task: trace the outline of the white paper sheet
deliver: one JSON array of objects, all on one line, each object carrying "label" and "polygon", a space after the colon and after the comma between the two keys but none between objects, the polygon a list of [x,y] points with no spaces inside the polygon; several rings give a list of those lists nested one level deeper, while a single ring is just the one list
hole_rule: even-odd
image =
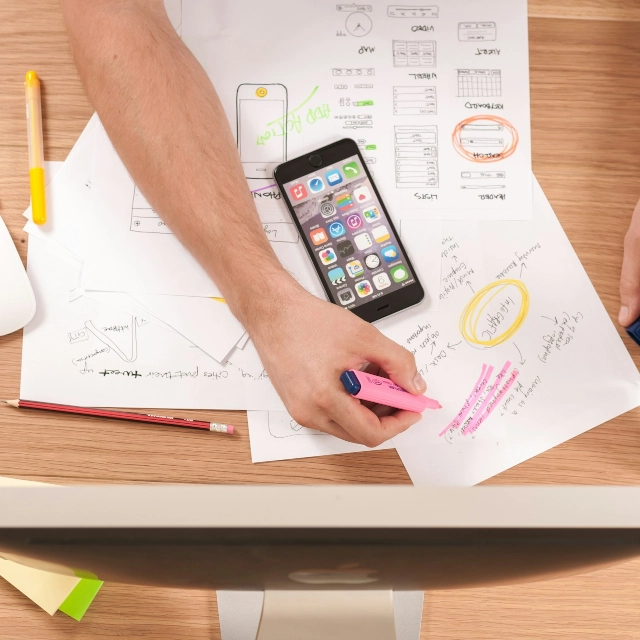
[{"label": "white paper sheet", "polygon": [[[248,411],[248,418],[252,463],[262,462],[366,451],[373,450],[363,446],[351,443],[313,429],[308,429],[298,424],[286,412],[266,411]],[[389,441],[376,448],[376,450],[393,448],[393,442]]]},{"label": "white paper sheet", "polygon": [[428,395],[439,400],[444,409],[425,412],[423,420],[393,441],[415,485],[473,485],[640,405],[640,376],[542,191],[536,181],[533,221],[514,223],[484,222],[476,231],[462,223],[444,224],[441,300],[439,312],[418,317],[402,314],[384,324],[386,333],[415,352],[419,368],[428,382]]},{"label": "white paper sheet", "polygon": [[[82,260],[85,253],[82,232],[82,221],[92,206],[90,185],[91,181],[95,133],[98,121],[97,117],[94,113],[64,163],[60,163],[60,168],[47,186],[47,222],[43,225],[36,225],[30,219],[24,228],[28,233],[48,242],[60,244],[75,257]],[[24,214],[30,218],[30,207]]]},{"label": "white paper sheet", "polygon": [[133,298],[141,304],[155,316],[161,319],[198,347],[217,361],[222,363],[245,333],[243,326],[233,315],[225,302],[208,298],[180,296],[168,296],[145,294],[134,294]]},{"label": "white paper sheet", "polygon": [[53,247],[33,237],[29,242],[28,272],[37,300],[37,315],[24,331],[21,386],[21,398],[85,406],[147,407],[203,409],[243,409],[250,408],[284,410],[283,406],[264,372],[253,376],[233,366],[222,366],[173,330],[169,331],[81,296],[69,304],[70,291],[75,290],[79,276],[79,263],[61,258]]},{"label": "white paper sheet", "polygon": [[529,219],[532,211],[527,13],[526,0],[454,0],[436,5],[394,5],[376,0],[365,5],[311,0],[281,0],[277,3],[194,0],[183,5],[182,38],[205,68],[218,92],[232,127],[239,135],[238,145],[248,179],[259,184],[260,164],[272,166],[346,136],[356,139],[390,209],[403,218],[460,219]]}]

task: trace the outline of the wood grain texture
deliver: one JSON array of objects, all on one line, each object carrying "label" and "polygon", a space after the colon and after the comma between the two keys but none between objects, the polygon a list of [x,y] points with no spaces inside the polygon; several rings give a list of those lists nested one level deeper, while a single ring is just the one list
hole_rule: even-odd
[{"label": "wood grain texture", "polygon": [[[640,6],[636,0],[530,0],[530,40],[534,170],[613,320],[617,313],[621,244],[633,206],[640,193],[640,127],[637,116],[640,99],[640,41],[637,34]],[[244,412],[188,412],[193,416],[236,424],[240,434],[233,438],[142,425],[13,410],[0,405],[0,475],[66,484],[111,482],[244,483],[409,483],[397,453],[390,451],[251,465]],[[579,577],[526,585],[428,594],[425,605],[423,638],[446,640],[544,639],[619,640],[638,637],[640,625],[640,561]],[[26,69],[36,68],[43,80],[46,158],[63,160],[92,112],[74,68],[56,0],[25,0],[0,3],[0,211],[22,256],[26,258],[26,242],[21,215],[28,203],[27,157],[22,84]],[[220,638],[214,594],[107,584],[80,625],[60,613],[50,618],[7,584],[0,582],[0,637],[13,639],[166,638]],[[640,412],[633,411],[495,477],[487,483],[640,484]],[[21,344],[21,333],[0,338],[0,398],[18,397]],[[640,363],[640,350],[631,346],[636,363]]]}]

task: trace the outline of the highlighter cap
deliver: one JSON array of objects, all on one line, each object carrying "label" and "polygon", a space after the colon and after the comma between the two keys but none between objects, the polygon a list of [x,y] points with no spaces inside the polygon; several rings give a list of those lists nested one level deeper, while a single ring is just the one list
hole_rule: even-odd
[{"label": "highlighter cap", "polygon": [[341,374],[340,379],[345,388],[350,395],[355,395],[360,392],[361,388],[361,384],[353,371],[347,370]]},{"label": "highlighter cap", "polygon": [[40,82],[37,73],[31,70],[25,75],[26,112],[28,135],[29,165],[30,169],[44,167],[43,141],[42,123],[41,100]]}]

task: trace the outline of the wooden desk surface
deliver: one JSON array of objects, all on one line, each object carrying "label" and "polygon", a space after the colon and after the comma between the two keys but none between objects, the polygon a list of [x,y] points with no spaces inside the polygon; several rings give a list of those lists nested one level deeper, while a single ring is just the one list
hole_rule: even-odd
[{"label": "wooden desk surface", "polygon": [[[612,318],[618,313],[618,281],[624,236],[633,206],[640,195],[640,4],[635,0],[531,0],[529,10],[534,170]],[[64,484],[118,482],[227,483],[267,482],[276,483],[408,483],[408,476],[395,452],[380,452],[251,465],[245,413],[191,412],[212,420],[227,420],[241,426],[239,437],[202,439],[198,434],[152,429],[143,425],[112,423],[103,429],[88,419],[19,412],[0,406],[0,475]],[[422,638],[492,640],[499,638],[535,639],[618,640],[640,636],[640,561],[580,577],[536,584],[486,589],[428,594],[425,603]],[[23,79],[26,69],[36,68],[43,79],[46,159],[63,160],[92,113],[71,59],[58,4],[55,0],[0,2],[0,211],[24,260],[27,240],[21,215],[29,203]],[[52,619],[4,582],[0,580],[0,638],[167,638],[220,638],[214,594],[107,584],[80,624],[59,613]],[[633,411],[492,479],[488,483],[640,484],[640,412]],[[18,398],[22,333],[0,337],[0,398]],[[640,349],[631,347],[636,363],[640,363]]]}]

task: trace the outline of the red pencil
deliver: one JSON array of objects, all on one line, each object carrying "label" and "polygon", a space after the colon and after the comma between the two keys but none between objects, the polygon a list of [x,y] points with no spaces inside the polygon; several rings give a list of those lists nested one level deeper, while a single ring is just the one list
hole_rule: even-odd
[{"label": "red pencil", "polygon": [[217,433],[234,434],[234,426],[227,424],[217,423],[181,418],[177,418],[147,414],[142,414],[105,409],[77,407],[50,403],[45,403],[23,400],[3,401],[14,407],[35,409],[109,418],[175,426],[195,428]]}]

